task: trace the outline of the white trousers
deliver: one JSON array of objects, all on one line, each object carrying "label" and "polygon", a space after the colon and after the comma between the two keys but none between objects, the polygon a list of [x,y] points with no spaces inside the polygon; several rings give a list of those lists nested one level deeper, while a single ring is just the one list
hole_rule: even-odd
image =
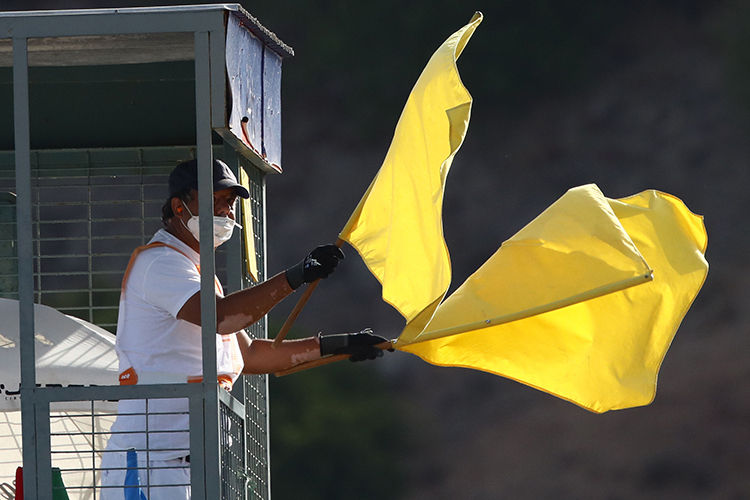
[{"label": "white trousers", "polygon": [[[190,500],[191,496],[190,483],[190,464],[183,459],[161,460],[147,461],[139,455],[138,462],[141,489],[148,500]],[[101,466],[101,500],[122,500],[124,496],[124,488],[127,465],[126,452],[108,452],[103,455]]]}]

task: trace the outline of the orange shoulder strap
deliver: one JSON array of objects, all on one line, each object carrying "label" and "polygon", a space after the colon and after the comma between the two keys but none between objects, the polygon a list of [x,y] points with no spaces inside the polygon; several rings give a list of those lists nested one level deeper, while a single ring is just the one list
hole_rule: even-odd
[{"label": "orange shoulder strap", "polygon": [[131,256],[124,275],[121,287],[121,291],[124,292],[126,283],[129,277],[130,272],[133,265],[137,257],[142,251],[153,248],[162,247],[167,247],[172,249],[189,258],[184,252],[172,246],[162,242],[153,242],[146,245],[136,248],[133,252]]},{"label": "orange shoulder strap", "polygon": [[[121,288],[121,293],[124,293],[126,283],[128,279],[132,267],[137,257],[142,251],[153,248],[162,247],[167,247],[183,255],[187,258],[192,261],[188,255],[183,251],[169,244],[161,242],[153,242],[146,245],[136,248],[132,254],[123,277]],[[223,297],[223,289],[215,276],[215,284],[216,292]],[[195,265],[199,273],[200,273],[200,265]]]}]

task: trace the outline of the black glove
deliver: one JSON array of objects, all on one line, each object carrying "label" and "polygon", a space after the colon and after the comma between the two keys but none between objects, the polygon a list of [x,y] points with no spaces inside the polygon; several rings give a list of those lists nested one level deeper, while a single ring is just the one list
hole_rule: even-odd
[{"label": "black glove", "polygon": [[[350,361],[356,362],[357,361],[372,360],[383,356],[383,350],[373,346],[388,341],[383,337],[372,334],[372,330],[368,328],[357,333],[329,335],[323,335],[319,336],[321,356],[341,354],[351,355]],[[394,350],[392,347],[387,349],[392,352]]]},{"label": "black glove", "polygon": [[309,283],[321,279],[325,279],[333,272],[339,261],[345,258],[343,251],[335,245],[331,244],[317,247],[298,264],[286,270],[285,274],[290,285],[293,289],[297,289],[304,283]]}]

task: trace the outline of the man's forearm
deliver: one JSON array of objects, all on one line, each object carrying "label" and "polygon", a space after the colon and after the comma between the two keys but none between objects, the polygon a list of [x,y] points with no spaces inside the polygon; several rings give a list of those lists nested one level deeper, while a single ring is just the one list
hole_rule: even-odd
[{"label": "man's forearm", "polygon": [[223,298],[217,298],[217,332],[223,334],[236,332],[251,325],[261,319],[278,303],[294,291],[289,284],[283,272],[266,281],[258,284],[250,288],[235,292]]},{"label": "man's forearm", "polygon": [[272,347],[273,341],[264,339],[250,340],[244,332],[240,332],[238,338],[244,362],[243,374],[258,374],[273,373],[287,369],[304,362],[320,358],[320,349],[317,337],[284,341],[276,348]]},{"label": "man's forearm", "polygon": [[[236,292],[224,297],[216,297],[217,327],[217,333],[224,334],[234,333],[253,324],[263,317],[277,304],[294,291],[289,284],[283,272],[272,278],[253,287]],[[183,306],[176,318],[201,326],[201,313],[200,292],[196,292]]]}]

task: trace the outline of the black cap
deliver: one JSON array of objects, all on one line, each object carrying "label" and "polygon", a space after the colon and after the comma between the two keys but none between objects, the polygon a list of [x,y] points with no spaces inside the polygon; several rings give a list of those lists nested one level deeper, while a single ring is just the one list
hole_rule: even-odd
[{"label": "black cap", "polygon": [[[197,160],[193,159],[179,164],[174,168],[169,177],[169,194],[170,198],[187,188],[198,190],[197,173]],[[237,182],[236,177],[227,165],[222,160],[213,159],[213,176],[214,192],[228,188],[234,188],[239,196],[246,199],[250,197],[247,189]]]}]

